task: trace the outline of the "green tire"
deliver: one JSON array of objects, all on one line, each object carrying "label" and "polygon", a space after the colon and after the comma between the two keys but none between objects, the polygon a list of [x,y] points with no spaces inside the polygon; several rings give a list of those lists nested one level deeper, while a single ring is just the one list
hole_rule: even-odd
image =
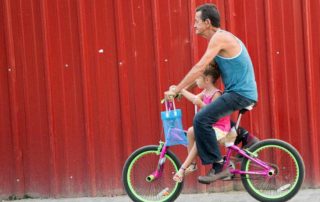
[{"label": "green tire", "polygon": [[[244,174],[241,176],[244,187],[251,196],[260,201],[267,202],[280,202],[290,200],[299,190],[304,180],[305,174],[305,168],[303,160],[297,150],[292,146],[284,141],[273,139],[270,139],[261,141],[249,148],[249,151],[257,155],[259,159],[267,163],[275,168],[275,173],[268,177],[259,175],[254,175]],[[262,168],[252,161],[246,158],[242,161],[241,170],[245,171],[262,170]]]},{"label": "green tire", "polygon": [[[149,201],[166,202],[170,202],[175,200],[179,196],[181,192],[183,187],[183,183],[178,183],[172,180],[173,174],[178,171],[181,165],[179,160],[174,153],[172,153],[168,148],[165,156],[166,160],[164,164],[164,168],[162,176],[158,179],[150,182],[145,179],[156,170],[158,164],[159,158],[158,145],[150,145],[138,149],[132,153],[126,161],[123,168],[122,177],[122,181],[126,192],[131,199],[136,202],[145,202]],[[164,189],[168,190],[165,195],[160,194]]]}]

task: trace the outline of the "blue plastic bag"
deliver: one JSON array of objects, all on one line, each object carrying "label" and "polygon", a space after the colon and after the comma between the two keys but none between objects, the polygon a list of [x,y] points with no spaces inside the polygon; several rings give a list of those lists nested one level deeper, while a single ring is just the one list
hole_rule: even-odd
[{"label": "blue plastic bag", "polygon": [[[180,145],[180,144],[184,145],[188,145],[188,142],[185,131],[183,130],[182,121],[182,113],[180,109],[175,109],[175,104],[174,106],[174,110],[169,110],[166,106],[166,111],[162,111],[161,114],[161,118],[163,123],[163,127],[165,135],[166,144],[167,146]],[[165,103],[166,105],[167,107],[167,103]]]}]

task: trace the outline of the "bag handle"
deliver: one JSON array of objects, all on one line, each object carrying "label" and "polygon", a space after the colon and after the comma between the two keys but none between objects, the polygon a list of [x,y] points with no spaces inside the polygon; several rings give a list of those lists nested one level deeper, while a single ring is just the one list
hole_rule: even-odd
[{"label": "bag handle", "polygon": [[165,100],[166,114],[167,117],[169,117],[169,111],[174,111],[175,115],[177,115],[177,113],[174,99],[172,99],[172,101]]}]

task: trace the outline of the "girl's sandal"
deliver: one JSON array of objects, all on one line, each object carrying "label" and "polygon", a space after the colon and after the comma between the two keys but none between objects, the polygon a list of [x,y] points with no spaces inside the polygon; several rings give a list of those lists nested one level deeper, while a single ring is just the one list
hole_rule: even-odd
[{"label": "girl's sandal", "polygon": [[198,169],[197,164],[198,163],[192,162],[186,169],[184,174],[185,176],[191,173],[196,171]]},{"label": "girl's sandal", "polygon": [[[173,177],[173,180],[179,183],[181,183],[183,180],[185,173],[186,168],[181,167],[178,172],[177,171]],[[182,172],[180,172],[181,169]]]}]

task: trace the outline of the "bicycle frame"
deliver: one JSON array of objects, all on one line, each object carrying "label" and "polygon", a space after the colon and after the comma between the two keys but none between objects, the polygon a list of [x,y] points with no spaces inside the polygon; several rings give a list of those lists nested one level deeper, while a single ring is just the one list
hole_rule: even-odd
[{"label": "bicycle frame", "polygon": [[[209,184],[217,180],[241,180],[245,189],[251,196],[259,201],[271,201],[275,202],[286,201],[290,199],[298,192],[302,185],[305,174],[305,169],[303,160],[298,151],[290,144],[280,140],[274,139],[263,140],[253,145],[253,141],[244,138],[248,137],[239,126],[240,120],[245,111],[251,110],[247,107],[239,111],[237,122],[231,129],[229,133],[224,135],[224,139],[218,140],[221,144],[223,141],[226,148],[223,158],[223,169],[221,173],[206,179],[202,176],[198,178],[199,183]],[[158,145],[148,145],[138,148],[129,156],[124,165],[122,172],[122,180],[125,190],[130,198],[134,201],[173,201],[181,194],[183,187],[185,174],[180,166],[186,167],[190,166],[185,163],[181,165],[178,157],[170,148],[175,145],[187,145],[186,136],[187,132],[183,130],[181,119],[182,114],[179,108],[176,114],[175,111],[169,111],[167,116],[168,107],[165,113],[161,112],[161,119],[164,125],[164,137],[165,141],[160,141]],[[245,149],[234,144],[242,141],[242,146],[254,145]],[[194,156],[188,155],[187,162],[192,162]],[[196,171],[192,167],[188,167],[189,171]],[[186,134],[181,134],[182,130]],[[235,177],[236,174],[240,175]]]},{"label": "bicycle frame", "polygon": [[275,169],[271,167],[264,162],[258,159],[257,156],[256,156],[248,151],[240,149],[240,148],[234,145],[228,147],[226,158],[225,167],[225,169],[228,164],[229,166],[232,151],[234,151],[238,153],[244,157],[245,158],[249,159],[254,162],[258,165],[262,167],[265,170],[261,171],[244,171],[236,169],[230,168],[230,173],[235,174],[247,174],[256,175],[271,176],[274,174],[275,170]]},{"label": "bicycle frame", "polygon": [[[256,157],[258,157],[257,155],[252,153],[247,150],[243,150],[239,148],[239,147],[235,145],[230,145],[232,146],[226,147],[228,148],[225,162],[224,167],[226,170],[226,166],[229,165],[232,151],[234,151],[239,154],[245,158],[249,159],[254,162],[258,165],[262,167],[265,170],[261,171],[249,171],[247,172],[236,169],[230,168],[230,172],[233,174],[247,174],[256,175],[271,176],[274,174],[275,170],[275,169],[271,167],[264,162],[260,160]],[[253,106],[249,106],[248,109],[246,109],[240,110],[235,127],[236,131],[238,131],[238,127],[239,127],[242,116],[246,110],[247,111],[252,110]]]},{"label": "bicycle frame", "polygon": [[[245,174],[256,175],[261,175],[266,177],[270,177],[275,173],[275,169],[270,166],[266,163],[258,159],[257,155],[256,155],[252,153],[247,150],[243,150],[239,148],[239,147],[235,145],[232,145],[227,147],[228,148],[226,158],[224,165],[224,170],[230,163],[231,155],[233,151],[239,154],[245,158],[249,159],[253,162],[262,167],[264,169],[261,171],[244,171],[237,169],[229,168],[231,174],[239,174],[241,175]],[[145,179],[149,182],[151,182],[161,177],[162,176],[163,168],[166,159],[165,156],[167,149],[166,143],[160,142],[158,149],[160,153],[159,158],[157,169]],[[235,128],[237,132],[237,130],[239,126],[242,115],[244,112],[240,111],[237,120]],[[167,106],[170,109],[172,109],[172,103],[169,102]]]},{"label": "bicycle frame", "polygon": [[[253,162],[262,167],[264,169],[261,171],[244,171],[237,169],[229,168],[231,174],[237,174],[241,175],[245,174],[256,175],[261,175],[266,177],[270,177],[274,174],[275,170],[275,169],[268,165],[264,162],[258,159],[256,155],[249,152],[250,151],[240,149],[240,148],[234,145],[228,147],[224,169],[226,169],[227,165],[229,165],[231,157],[232,151],[234,151],[239,154],[243,156],[245,158],[249,159]],[[166,159],[165,156],[168,147],[164,144],[160,143],[159,148],[160,152],[158,164],[157,168],[151,175],[147,176],[146,181],[151,182],[161,177],[162,175],[163,167]]]},{"label": "bicycle frame", "polygon": [[166,158],[165,157],[166,151],[167,153],[167,148],[166,143],[164,143],[160,141],[159,148],[158,146],[158,151],[160,151],[160,154],[157,168],[151,175],[147,176],[146,180],[149,182],[151,182],[161,177],[162,176],[163,166],[165,162]]}]

